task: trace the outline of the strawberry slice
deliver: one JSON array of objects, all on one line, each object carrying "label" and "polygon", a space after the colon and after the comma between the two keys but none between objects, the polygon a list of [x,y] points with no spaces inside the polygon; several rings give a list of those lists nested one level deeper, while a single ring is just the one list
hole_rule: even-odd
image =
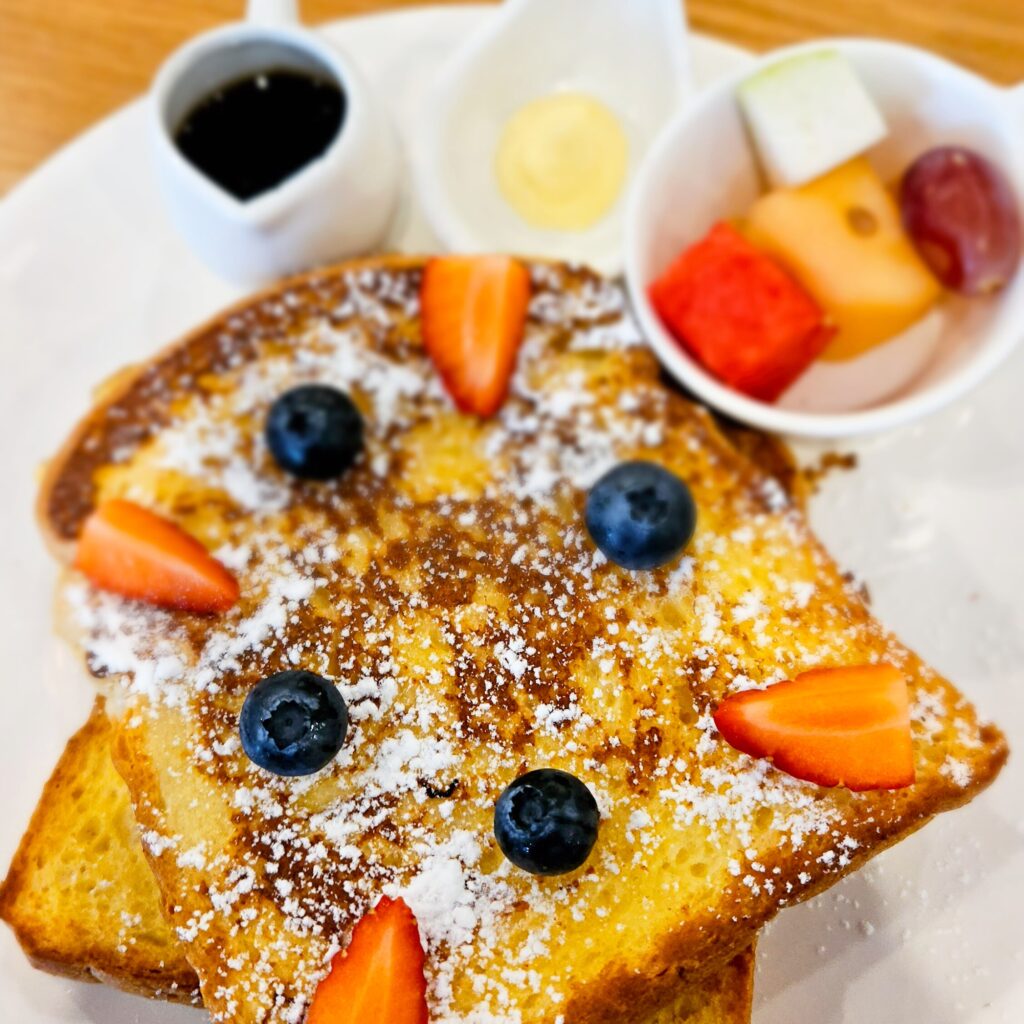
[{"label": "strawberry slice", "polygon": [[843,786],[853,791],[903,788],[913,783],[915,777],[911,737],[909,693],[905,676],[891,665],[876,665],[814,670],[761,690],[747,690],[725,698],[714,715],[715,724],[729,745],[754,757],[769,757],[777,768],[797,778],[824,786]]},{"label": "strawberry slice", "polygon": [[415,917],[404,901],[382,897],[374,909],[357,923],[348,947],[333,958],[330,972],[317,988],[305,1024],[427,1024],[428,1014],[424,968],[424,954]]},{"label": "strawberry slice", "polygon": [[448,256],[429,259],[423,274],[420,297],[423,342],[456,405],[462,411],[484,417],[492,416],[503,403],[524,331],[530,294],[530,276],[524,265],[506,256]]},{"label": "strawberry slice", "polygon": [[205,613],[224,612],[240,597],[237,581],[198,541],[172,522],[134,503],[122,499],[102,503],[85,521],[73,564],[97,587],[162,607]]}]

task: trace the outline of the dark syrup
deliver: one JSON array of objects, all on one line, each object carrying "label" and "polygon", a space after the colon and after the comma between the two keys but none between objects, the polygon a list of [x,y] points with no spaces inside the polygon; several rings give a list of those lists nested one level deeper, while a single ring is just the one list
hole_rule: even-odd
[{"label": "dark syrup", "polygon": [[182,154],[199,170],[237,198],[246,200],[269,190],[321,155],[338,135],[345,117],[346,97],[334,80],[305,73],[273,68],[229,83],[200,100],[183,119],[175,134],[175,142]]}]

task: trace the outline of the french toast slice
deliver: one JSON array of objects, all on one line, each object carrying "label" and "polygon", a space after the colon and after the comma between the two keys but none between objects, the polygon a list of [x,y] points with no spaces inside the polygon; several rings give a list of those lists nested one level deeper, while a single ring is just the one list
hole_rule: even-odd
[{"label": "french toast slice", "polygon": [[[531,318],[508,401],[493,421],[456,415],[420,347],[416,301],[421,263],[395,258],[313,273],[236,308],[161,355],[89,415],[50,468],[40,500],[41,523],[56,553],[68,557],[87,514],[107,498],[129,498],[175,519],[239,575],[241,605],[217,619],[164,612],[95,592],[71,572],[62,586],[63,624],[112,693],[117,766],[129,785],[152,864],[214,1020],[248,1024],[296,1024],[353,924],[383,893],[408,900],[426,941],[431,1020],[464,1024],[608,1024],[669,1006],[683,981],[706,977],[731,959],[782,906],[813,895],[940,812],[967,801],[993,779],[1007,755],[1004,739],[957,690],[876,623],[777,483],[729,446],[708,414],[665,387],[614,286],[577,267],[534,266]],[[901,791],[856,793],[803,783],[733,750],[716,734],[711,713],[726,694],[816,668],[886,661],[906,673],[914,705],[915,784]],[[581,526],[585,490],[611,464],[637,456],[661,462],[687,482],[699,507],[697,533],[684,558],[669,568],[635,575],[606,563]],[[262,676],[299,665],[337,680],[353,722],[345,748],[330,766],[308,779],[287,780],[256,769],[239,749],[236,718],[245,695]],[[494,800],[522,769],[544,765],[572,771],[596,793],[604,817],[595,854],[573,875],[547,880],[522,873],[501,858],[490,827]],[[270,460],[261,433],[268,405],[288,387],[315,379],[347,389],[364,413],[368,450],[341,481],[317,486],[292,482]]]},{"label": "french toast slice", "polygon": [[84,981],[99,981],[136,994],[199,1005],[198,980],[163,913],[160,892],[141,848],[128,791],[111,760],[112,728],[99,698],[87,722],[70,740],[46,786],[0,890],[0,918],[7,922],[33,965],[48,972]]},{"label": "french toast slice", "polygon": [[[46,786],[0,891],[0,917],[10,925],[27,956],[38,969],[77,980],[106,983],[133,994],[200,1006],[199,982],[163,913],[161,894],[143,854],[127,788],[114,768],[111,753],[112,727],[99,697],[86,724],[72,737]],[[755,956],[750,948],[706,981],[684,987],[671,1006],[643,1019],[648,1024],[749,1024]]]}]

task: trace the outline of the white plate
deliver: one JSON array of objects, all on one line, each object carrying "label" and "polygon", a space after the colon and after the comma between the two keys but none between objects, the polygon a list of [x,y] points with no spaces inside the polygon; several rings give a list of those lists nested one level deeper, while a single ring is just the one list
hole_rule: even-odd
[{"label": "white plate", "polygon": [[[86,717],[91,694],[81,671],[50,631],[50,597],[54,573],[31,519],[36,469],[89,404],[89,389],[111,371],[148,354],[236,296],[234,290],[205,271],[165,222],[147,162],[141,109],[136,103],[103,122],[50,161],[0,204],[0,417],[6,490],[0,509],[0,641],[4,667],[0,711],[0,871],[12,854],[44,781],[67,737]],[[813,507],[813,519],[841,562],[868,582],[879,614],[1001,721],[1020,750],[1024,748],[1024,567],[1020,535],[1024,519],[1024,351],[979,393],[924,425],[859,446],[860,469],[830,476]],[[760,947],[756,1024],[895,1024],[1018,1024],[1024,1017],[1024,762],[1016,761],[991,791],[968,809],[947,816],[812,904],[784,913]],[[336,23],[327,30],[345,44],[395,108],[401,124],[410,126],[417,96],[443,59],[487,13],[476,8],[431,8]],[[0,1021],[21,1024],[69,1022],[179,1024],[203,1020],[195,1013],[45,976],[30,970],[6,929],[0,928]],[[697,37],[693,48],[702,82],[727,73],[745,58],[736,49]],[[431,239],[407,202],[397,242],[408,248],[429,249]]]}]

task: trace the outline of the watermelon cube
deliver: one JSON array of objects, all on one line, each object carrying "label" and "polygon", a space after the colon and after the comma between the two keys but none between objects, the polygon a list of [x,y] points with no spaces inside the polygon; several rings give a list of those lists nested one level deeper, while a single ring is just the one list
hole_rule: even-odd
[{"label": "watermelon cube", "polygon": [[823,351],[834,332],[819,306],[778,262],[752,245],[731,225],[719,222],[702,241],[686,249],[650,287],[650,300],[667,328],[696,361],[727,386],[762,401],[775,401]]}]

